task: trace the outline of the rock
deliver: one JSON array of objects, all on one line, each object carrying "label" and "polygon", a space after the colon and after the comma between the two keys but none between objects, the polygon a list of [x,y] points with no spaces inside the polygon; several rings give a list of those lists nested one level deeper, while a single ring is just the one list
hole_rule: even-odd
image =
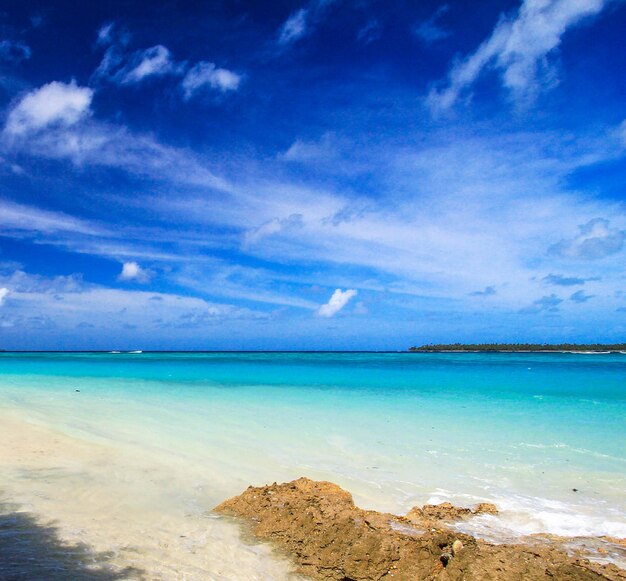
[{"label": "rock", "polygon": [[494,504],[488,503],[480,503],[473,509],[454,506],[450,502],[445,502],[437,505],[425,505],[422,507],[414,507],[407,513],[406,518],[412,522],[420,525],[425,528],[438,528],[448,522],[469,518],[476,515],[483,514],[498,514],[498,509]]},{"label": "rock", "polygon": [[460,553],[463,548],[463,542],[457,539],[452,544],[451,551],[452,555],[456,557]]},{"label": "rock", "polygon": [[[613,565],[602,565],[579,558],[570,557],[562,550],[547,545],[493,545],[445,528],[436,528],[423,533],[410,518],[370,511],[356,507],[350,494],[334,484],[301,478],[292,482],[248,489],[240,495],[224,502],[214,509],[219,513],[246,519],[255,537],[268,541],[292,555],[299,573],[324,581],[417,581],[510,581],[523,579],[527,581],[626,581],[626,573]],[[435,508],[412,509],[436,523],[435,516],[462,518],[475,513],[446,503]]]},{"label": "rock", "polygon": [[495,504],[489,503],[479,503],[475,508],[473,512],[475,514],[486,514],[497,515],[499,511],[498,510]]}]

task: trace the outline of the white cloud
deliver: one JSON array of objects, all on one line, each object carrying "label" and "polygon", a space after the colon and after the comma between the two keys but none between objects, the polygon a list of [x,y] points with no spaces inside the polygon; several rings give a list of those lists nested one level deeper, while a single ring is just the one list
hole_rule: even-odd
[{"label": "white cloud", "polygon": [[353,289],[348,289],[344,291],[340,289],[336,289],[327,303],[320,306],[317,312],[319,316],[328,318],[332,317],[344,308],[349,301],[355,296],[357,295],[357,291]]},{"label": "white cloud", "polygon": [[122,270],[117,279],[121,281],[135,281],[141,283],[147,283],[152,276],[152,272],[143,268],[136,262],[131,261],[123,263]]},{"label": "white cloud", "polygon": [[503,85],[508,89],[516,100],[530,100],[543,87],[552,85],[556,80],[547,58],[560,45],[562,36],[568,29],[601,12],[612,0],[525,0],[515,17],[501,17],[490,37],[480,45],[476,51],[455,65],[449,74],[448,86],[441,91],[432,90],[429,96],[429,103],[434,111],[446,110],[452,106],[464,90],[472,85],[484,70],[491,67],[501,71]]},{"label": "white cloud", "polygon": [[51,126],[70,127],[88,115],[93,96],[93,90],[86,87],[79,87],[73,80],[70,84],[54,81],[43,86],[27,94],[10,110],[5,127],[5,133],[14,136],[22,136],[31,132],[35,132]]},{"label": "white cloud", "polygon": [[2,306],[7,295],[9,294],[9,290],[6,288],[0,288],[0,306]]},{"label": "white cloud", "polygon": [[157,76],[161,76],[169,74],[177,74],[179,70],[177,66],[172,59],[170,51],[162,45],[158,45],[147,49],[135,52],[130,58],[126,66],[117,72],[115,76],[122,84],[132,84],[137,83],[148,77]]},{"label": "white cloud", "polygon": [[181,83],[185,98],[188,99],[205,86],[223,92],[236,91],[239,87],[242,79],[241,75],[226,69],[219,68],[213,63],[203,61],[198,63],[188,71]]},{"label": "white cloud", "polygon": [[281,45],[288,45],[293,43],[303,37],[307,31],[307,19],[309,11],[306,9],[300,9],[293,13],[292,13],[282,26],[279,33],[278,43]]}]

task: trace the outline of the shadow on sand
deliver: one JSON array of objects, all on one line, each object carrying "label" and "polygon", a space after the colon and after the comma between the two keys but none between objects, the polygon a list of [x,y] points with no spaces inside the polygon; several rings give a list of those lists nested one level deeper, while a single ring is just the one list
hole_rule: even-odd
[{"label": "shadow on sand", "polygon": [[107,563],[113,555],[106,553],[96,553],[85,544],[69,544],[60,539],[56,527],[40,525],[31,515],[19,511],[13,506],[0,503],[0,581],[107,581],[138,580],[143,578],[139,570],[128,568],[121,571],[113,569]]}]

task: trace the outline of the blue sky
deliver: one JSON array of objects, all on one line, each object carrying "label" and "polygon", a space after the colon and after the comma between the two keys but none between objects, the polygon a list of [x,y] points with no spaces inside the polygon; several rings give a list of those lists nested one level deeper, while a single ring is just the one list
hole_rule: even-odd
[{"label": "blue sky", "polygon": [[619,341],[626,337],[626,74],[626,3],[618,0],[554,0],[434,2],[312,0],[299,2],[34,2],[4,3],[0,17],[0,349],[403,349],[415,343],[464,341]]}]

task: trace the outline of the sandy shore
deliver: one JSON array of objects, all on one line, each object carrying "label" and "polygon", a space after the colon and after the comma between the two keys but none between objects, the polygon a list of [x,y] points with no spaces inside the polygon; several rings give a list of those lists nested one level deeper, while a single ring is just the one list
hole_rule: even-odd
[{"label": "sandy shore", "polygon": [[[76,572],[77,560],[103,566],[118,574],[110,579],[152,579],[221,580],[292,579],[292,566],[288,561],[273,554],[269,546],[241,542],[239,526],[211,513],[210,495],[201,489],[190,489],[189,480],[178,465],[165,465],[139,452],[69,436],[4,413],[0,415],[0,494],[4,539],[0,545],[0,578],[11,560],[21,559],[27,571],[33,566],[32,559],[45,559],[47,555],[9,555],[10,547],[11,525],[19,538],[20,527],[28,526],[28,537],[40,539],[42,545],[57,545],[57,553],[66,550],[71,557],[68,570]],[[83,543],[85,551],[77,551],[77,545]],[[30,578],[54,578],[39,574]]]},{"label": "sandy shore", "polygon": [[[296,564],[289,554],[277,555],[274,545],[242,539],[240,524],[212,512],[214,494],[194,478],[189,478],[189,464],[150,453],[139,446],[119,445],[104,439],[62,433],[5,410],[0,416],[0,523],[3,533],[0,549],[0,578],[7,575],[8,567],[23,567],[33,577],[55,579],[50,571],[66,568],[61,578],[79,578],[87,570],[91,576],[95,567],[101,576],[92,579],[157,579],[216,580],[297,579]],[[597,560],[619,562],[626,557],[619,547],[587,538],[587,552]],[[36,554],[19,552],[27,545],[36,548]],[[571,551],[580,551],[583,547],[575,542]]]}]

